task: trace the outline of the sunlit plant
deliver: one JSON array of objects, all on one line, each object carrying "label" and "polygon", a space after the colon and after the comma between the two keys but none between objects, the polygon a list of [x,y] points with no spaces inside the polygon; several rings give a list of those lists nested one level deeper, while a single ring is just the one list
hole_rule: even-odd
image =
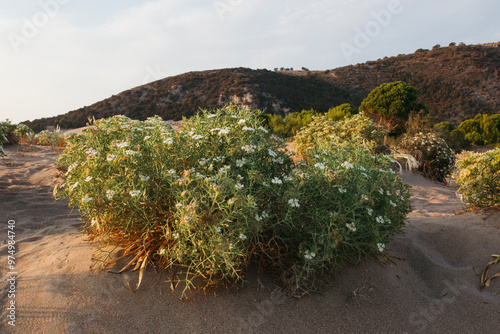
[{"label": "sunlit plant", "polygon": [[216,110],[204,111],[184,122],[181,131],[175,131],[158,117],[139,122],[120,116],[93,122],[81,135],[68,139],[66,148],[59,162],[67,168],[65,185],[55,189],[55,197],[68,197],[70,205],[79,207],[85,218],[85,229],[95,241],[101,242],[96,264],[105,267],[113,262],[111,254],[118,247],[123,247],[126,255],[132,255],[130,264],[143,270],[149,262],[172,271],[172,282],[183,283],[183,295],[192,290],[242,283],[249,264],[254,261],[272,272],[292,294],[299,295],[318,287],[318,282],[346,263],[383,252],[392,235],[401,230],[409,207],[409,196],[407,188],[390,169],[389,159],[381,155],[373,156],[360,145],[323,147],[302,163],[295,164],[281,139],[270,134],[261,124],[258,115],[232,105]]},{"label": "sunlit plant", "polygon": [[458,193],[464,202],[468,203],[471,208],[484,208],[494,206],[500,204],[500,149],[497,149],[483,153],[470,154],[457,162],[457,166],[460,170],[460,174],[457,182],[460,186]]},{"label": "sunlit plant", "polygon": [[325,116],[321,116],[315,117],[313,121],[298,132],[294,139],[294,145],[301,154],[310,149],[315,149],[319,143],[326,142],[333,140],[337,142],[349,143],[358,142],[358,143],[368,145],[376,151],[380,151],[384,149],[384,138],[388,132],[381,126],[376,124],[367,116],[363,113],[347,117],[335,122]]}]

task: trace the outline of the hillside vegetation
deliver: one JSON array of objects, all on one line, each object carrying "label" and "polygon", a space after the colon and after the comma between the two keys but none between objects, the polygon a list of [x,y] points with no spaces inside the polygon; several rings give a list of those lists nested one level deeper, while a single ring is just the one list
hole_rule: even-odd
[{"label": "hillside vegetation", "polygon": [[59,125],[63,128],[83,127],[91,116],[98,119],[120,114],[136,119],[143,120],[155,114],[165,119],[179,119],[192,116],[201,108],[213,108],[232,102],[254,109],[264,109],[268,112],[283,115],[308,109],[326,113],[331,108],[347,102],[358,108],[365,97],[375,88],[384,83],[398,81],[403,81],[416,88],[420,101],[426,106],[436,121],[449,121],[456,125],[478,114],[496,114],[500,109],[500,82],[499,78],[500,58],[500,43],[484,45],[435,47],[431,50],[418,50],[413,53],[325,71],[274,71],[239,68],[192,72],[167,78],[128,90],[92,105],[57,116],[23,122],[36,131],[42,130],[48,125]]}]

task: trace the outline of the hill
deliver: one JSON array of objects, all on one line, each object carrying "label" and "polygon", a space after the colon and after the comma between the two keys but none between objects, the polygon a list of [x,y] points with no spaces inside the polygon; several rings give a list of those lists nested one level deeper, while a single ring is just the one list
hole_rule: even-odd
[{"label": "hill", "polygon": [[89,117],[101,118],[121,114],[140,120],[157,114],[165,119],[179,119],[192,116],[199,108],[212,108],[231,102],[247,105],[251,109],[265,109],[269,112],[283,114],[312,108],[320,112],[325,112],[330,108],[346,102],[359,106],[371,90],[383,83],[401,80],[413,85],[418,91],[420,101],[424,103],[438,121],[447,120],[457,124],[480,113],[497,114],[500,109],[500,42],[482,45],[435,47],[431,50],[418,50],[413,54],[396,56],[325,71],[274,71],[239,68],[191,72],[163,79],[128,90],[92,105],[57,116],[23,122],[36,131],[40,131],[48,125],[59,125],[63,128],[84,127]]}]

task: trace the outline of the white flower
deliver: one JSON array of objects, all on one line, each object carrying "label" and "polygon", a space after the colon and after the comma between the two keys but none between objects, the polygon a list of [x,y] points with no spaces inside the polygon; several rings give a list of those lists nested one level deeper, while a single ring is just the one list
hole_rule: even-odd
[{"label": "white flower", "polygon": [[126,142],[122,142],[116,145],[117,147],[121,148],[128,147],[129,145],[129,143],[125,141]]},{"label": "white flower", "polygon": [[170,169],[166,171],[167,174],[171,176],[175,176],[176,175],[176,171],[174,169]]},{"label": "white flower", "polygon": [[243,158],[241,159],[237,159],[236,162],[236,166],[239,167],[243,167],[247,161],[247,159]]},{"label": "white flower", "polygon": [[393,203],[391,199],[389,202],[391,206],[396,207],[397,206],[394,202]]},{"label": "white flower", "polygon": [[152,137],[148,135],[149,136],[146,136],[142,139],[144,140],[148,140]]},{"label": "white flower", "polygon": [[199,140],[204,138],[204,136],[200,135],[194,135],[191,137],[195,140]]},{"label": "white flower", "polygon": [[347,191],[347,190],[343,188],[339,188],[339,192],[342,193],[346,193]]},{"label": "white flower", "polygon": [[241,180],[245,179],[244,178],[243,176],[239,175],[236,176]]},{"label": "white flower", "polygon": [[246,151],[247,153],[251,153],[255,152],[256,146],[252,145],[245,145],[247,146],[243,146],[242,149]]},{"label": "white flower", "polygon": [[219,132],[219,135],[226,134],[227,134],[231,131],[230,130],[229,128],[223,128],[225,129],[221,129]]},{"label": "white flower", "polygon": [[71,191],[79,185],[79,182],[74,183],[71,187],[70,185],[69,189]]},{"label": "white flower", "polygon": [[240,125],[245,123],[247,121],[245,119],[241,119],[238,121],[238,125],[239,123]]},{"label": "white flower", "polygon": [[368,213],[371,217],[373,213],[373,209],[371,208],[367,208]]},{"label": "white flower", "polygon": [[234,205],[234,200],[233,199],[229,199],[228,202],[228,204],[232,205],[233,203]]},{"label": "white flower", "polygon": [[325,165],[322,163],[316,163],[314,166],[320,169],[325,169]]},{"label": "white flower", "polygon": [[363,195],[361,196],[363,200],[368,201],[369,201],[369,197],[365,195]]},{"label": "white flower", "polygon": [[189,216],[185,216],[184,219],[185,222],[190,222],[192,219],[193,218]]},{"label": "white flower", "polygon": [[126,150],[125,153],[127,155],[134,155],[138,153],[138,152],[131,150]]},{"label": "white flower", "polygon": [[271,183],[276,184],[282,184],[281,178],[280,180],[278,177],[274,177],[271,181]]},{"label": "white flower", "polygon": [[87,203],[91,202],[93,199],[94,198],[90,197],[86,196],[87,197],[82,198],[82,202]]},{"label": "white flower", "polygon": [[270,149],[268,149],[268,152],[271,157],[276,158],[277,156],[277,154],[273,151]]},{"label": "white flower", "polygon": [[247,238],[247,236],[245,234],[241,233],[239,237],[241,240],[246,240]]},{"label": "white flower", "polygon": [[215,227],[215,230],[219,233],[221,233],[221,227]]},{"label": "white flower", "polygon": [[300,207],[299,200],[297,199],[289,199],[289,201],[288,202],[291,207]]},{"label": "white flower", "polygon": [[235,188],[239,190],[244,188],[244,186],[240,183],[239,183],[235,185]]},{"label": "white flower", "polygon": [[179,208],[183,207],[183,204],[182,203],[178,203],[175,205],[178,209]]},{"label": "white flower", "polygon": [[378,216],[376,219],[376,223],[377,222],[381,224],[385,223],[384,222],[384,218],[382,216]]},{"label": "white flower", "polygon": [[350,169],[354,168],[353,164],[350,163],[346,161],[345,160],[342,164],[342,166],[348,169]]},{"label": "white flower", "polygon": [[173,138],[169,137],[170,138],[166,138],[163,142],[165,144],[169,145],[173,144]]},{"label": "white flower", "polygon": [[86,153],[91,156],[93,156],[97,155],[98,152],[96,152],[98,151],[92,148],[88,148],[90,149],[86,150]]},{"label": "white flower", "polygon": [[356,230],[356,228],[355,223],[347,223],[346,226],[353,232],[357,231]]},{"label": "white flower", "polygon": [[308,251],[310,250],[306,250],[304,254],[304,258],[308,260],[310,260],[315,257],[316,254],[313,252]]},{"label": "white flower", "polygon": [[264,132],[267,133],[268,133],[268,129],[267,131],[264,127],[260,126],[259,125],[259,129]]},{"label": "white flower", "polygon": [[268,183],[264,181],[263,184],[264,186],[269,187],[269,184]]},{"label": "white flower", "polygon": [[107,190],[106,193],[106,198],[107,196],[108,200],[112,200],[112,199],[116,193],[115,191],[111,190]]},{"label": "white flower", "polygon": [[211,118],[217,117],[217,114],[210,114],[206,117]]},{"label": "white flower", "polygon": [[130,125],[126,124],[125,124],[121,126],[122,129],[126,129],[130,128]]},{"label": "white flower", "polygon": [[161,257],[162,256],[166,255],[166,249],[162,248],[161,248],[158,253]]},{"label": "white flower", "polygon": [[253,128],[244,126],[242,129],[242,130],[249,131],[255,131],[255,129]]},{"label": "white flower", "polygon": [[107,161],[113,161],[115,157],[116,156],[112,154],[108,154],[107,157]]},{"label": "white flower", "polygon": [[133,190],[128,193],[133,197],[139,196],[141,193],[141,191],[139,190]]},{"label": "white flower", "polygon": [[195,176],[196,174],[196,178],[197,177],[200,179],[205,179],[206,177],[202,174],[198,172],[196,172]]},{"label": "white flower", "polygon": [[291,181],[294,179],[290,176],[286,175],[287,176],[283,176],[283,179],[286,181]]},{"label": "white flower", "polygon": [[139,178],[143,181],[147,181],[151,178],[149,176],[139,175]]},{"label": "white flower", "polygon": [[88,176],[85,180],[87,182],[91,181],[93,178],[92,176]]},{"label": "white flower", "polygon": [[272,161],[277,163],[282,164],[284,163],[284,159],[281,157],[277,157],[279,158],[272,159]]},{"label": "white flower", "polygon": [[385,245],[382,243],[377,243],[377,246],[380,252],[383,252],[384,248],[385,250]]}]

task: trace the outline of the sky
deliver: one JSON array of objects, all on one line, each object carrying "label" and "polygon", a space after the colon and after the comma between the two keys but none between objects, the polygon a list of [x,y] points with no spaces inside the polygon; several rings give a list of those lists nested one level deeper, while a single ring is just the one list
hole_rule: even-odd
[{"label": "sky", "polygon": [[14,123],[62,114],[97,102],[128,89],[170,76],[192,71],[238,67],[273,70],[282,67],[298,69],[305,67],[311,70],[325,70],[413,52],[420,48],[430,49],[435,45],[448,46],[450,42],[476,44],[500,41],[500,0],[230,0],[16,0],[0,0],[0,122],[8,118]]}]

